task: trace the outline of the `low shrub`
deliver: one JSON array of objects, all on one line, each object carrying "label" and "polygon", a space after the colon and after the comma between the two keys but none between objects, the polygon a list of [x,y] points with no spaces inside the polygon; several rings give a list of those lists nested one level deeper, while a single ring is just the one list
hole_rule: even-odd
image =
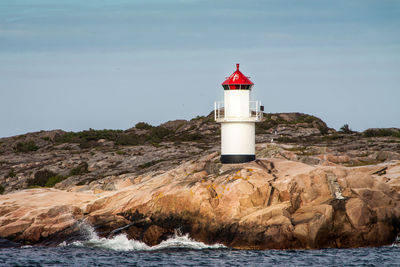
[{"label": "low shrub", "polygon": [[36,172],[33,179],[29,179],[28,182],[28,187],[52,187],[56,184],[68,178],[68,176],[63,176],[55,173],[49,170],[48,171],[47,169]]},{"label": "low shrub", "polygon": [[400,139],[400,130],[397,130],[389,128],[379,128],[375,129],[368,129],[363,132],[363,135],[366,137],[383,137],[388,136],[399,137]]},{"label": "low shrub", "polygon": [[310,115],[307,116],[307,114],[305,118],[303,118],[304,122],[308,123],[312,123],[314,121],[319,119],[314,116]]},{"label": "low shrub", "polygon": [[348,124],[344,124],[340,129],[340,132],[346,134],[350,134],[354,132],[350,129],[350,128]]},{"label": "low shrub", "polygon": [[5,190],[4,186],[0,185],[0,194],[3,194]]},{"label": "low shrub", "polygon": [[81,163],[76,167],[70,170],[69,174],[72,176],[74,175],[78,175],[83,174],[88,172],[88,164],[87,162],[83,162]]},{"label": "low shrub", "polygon": [[142,144],[144,143],[144,139],[142,135],[140,135],[140,136],[134,133],[130,133],[122,135],[121,135],[115,140],[115,144],[120,145],[129,145],[133,146]]},{"label": "low shrub", "polygon": [[135,128],[139,129],[148,130],[152,128],[153,128],[153,126],[145,122],[138,122],[135,126]]},{"label": "low shrub", "polygon": [[267,130],[276,126],[279,124],[278,122],[267,118],[265,120],[258,123],[256,123],[256,133],[262,133],[266,131],[264,130]]},{"label": "low shrub", "polygon": [[[166,140],[173,139],[174,131],[164,127],[159,126],[155,127],[143,122],[141,122],[136,125],[139,129],[147,129],[149,130],[147,134],[138,135],[132,132],[124,132],[121,130],[96,130],[90,129],[86,131],[78,132],[70,132],[59,135],[54,138],[57,143],[78,143],[81,148],[89,148],[94,147],[99,145],[98,140],[101,139],[105,139],[110,141],[114,141],[116,145],[129,145],[131,146],[142,145],[146,143],[159,143]],[[200,137],[198,136],[199,135],[194,135],[189,138],[195,139]]]},{"label": "low shrub", "polygon": [[79,146],[81,149],[92,148],[97,146],[100,144],[96,141],[91,140],[89,141],[82,141],[79,145]]},{"label": "low shrub", "polygon": [[173,131],[168,129],[164,127],[159,126],[157,127],[153,127],[147,137],[148,141],[152,141],[150,142],[155,143],[161,142],[162,139],[173,133]]},{"label": "low shrub", "polygon": [[114,141],[124,132],[121,130],[107,130],[109,129],[99,130],[90,129],[85,131],[77,132],[68,132],[62,135],[58,135],[55,137],[55,141],[59,143],[85,143],[91,141],[97,141],[101,139],[105,139],[107,140]]},{"label": "low shrub", "polygon": [[57,175],[55,176],[49,177],[45,185],[47,187],[54,187],[54,185],[66,179],[67,177],[61,175]]},{"label": "low shrub", "polygon": [[15,145],[14,149],[18,152],[27,152],[34,151],[38,150],[38,146],[33,142],[35,141],[29,140],[31,141],[23,142],[19,142]]},{"label": "low shrub", "polygon": [[42,187],[46,186],[47,182],[49,179],[50,178],[56,176],[57,174],[49,170],[46,169],[36,172],[33,179],[29,179],[27,180],[28,186],[29,187],[39,186]]},{"label": "low shrub", "polygon": [[156,148],[159,148],[163,146],[159,143],[155,142],[154,141],[151,145]]},{"label": "low shrub", "polygon": [[12,178],[16,177],[16,172],[15,174],[14,170],[10,170],[7,175],[6,177]]},{"label": "low shrub", "polygon": [[124,155],[127,153],[125,151],[117,150],[115,153],[118,155]]},{"label": "low shrub", "polygon": [[200,115],[196,116],[196,117],[191,119],[191,121],[195,121],[204,119],[207,117],[203,116],[198,116]]},{"label": "low shrub", "polygon": [[329,130],[329,128],[325,125],[318,124],[318,125],[317,127],[321,134],[324,135],[328,134]]},{"label": "low shrub", "polygon": [[183,134],[172,139],[182,141],[198,141],[204,139],[204,136],[202,134],[198,133],[192,133],[190,134]]},{"label": "low shrub", "polygon": [[304,123],[311,123],[315,122],[320,123],[320,121],[317,117],[310,115],[299,113],[295,113],[290,115],[290,118],[285,117],[279,114],[275,114],[265,113],[263,114],[264,120],[256,124],[256,128],[257,126],[259,132],[264,132],[261,130],[267,130],[276,126],[281,125],[292,125]]}]

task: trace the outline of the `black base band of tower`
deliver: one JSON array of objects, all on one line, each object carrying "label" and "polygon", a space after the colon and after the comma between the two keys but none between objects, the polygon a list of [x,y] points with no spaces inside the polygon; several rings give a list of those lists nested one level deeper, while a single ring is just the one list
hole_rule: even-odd
[{"label": "black base band of tower", "polygon": [[221,155],[220,159],[221,163],[228,164],[241,163],[250,162],[255,160],[255,155]]}]

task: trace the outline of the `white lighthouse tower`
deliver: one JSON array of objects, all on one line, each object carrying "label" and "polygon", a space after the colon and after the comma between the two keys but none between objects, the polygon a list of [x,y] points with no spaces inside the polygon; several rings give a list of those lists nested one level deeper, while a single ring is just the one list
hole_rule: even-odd
[{"label": "white lighthouse tower", "polygon": [[239,64],[236,64],[237,70],[222,83],[224,90],[224,101],[215,101],[214,112],[216,122],[221,123],[221,156],[220,161],[223,163],[242,163],[255,160],[255,122],[261,121],[263,108],[260,101],[250,101],[250,96],[251,90],[254,84],[244,75],[239,70]]}]

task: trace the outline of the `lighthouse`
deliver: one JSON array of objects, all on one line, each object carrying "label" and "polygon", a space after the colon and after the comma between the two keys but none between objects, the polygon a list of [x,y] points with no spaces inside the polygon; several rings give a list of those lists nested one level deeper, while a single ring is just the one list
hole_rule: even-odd
[{"label": "lighthouse", "polygon": [[242,163],[255,160],[255,123],[261,121],[263,112],[263,108],[260,101],[251,101],[251,91],[254,84],[239,69],[239,64],[236,64],[236,71],[225,80],[222,84],[224,91],[224,101],[216,101],[214,105],[214,114],[216,122],[221,124],[221,155],[220,159],[221,163]]}]

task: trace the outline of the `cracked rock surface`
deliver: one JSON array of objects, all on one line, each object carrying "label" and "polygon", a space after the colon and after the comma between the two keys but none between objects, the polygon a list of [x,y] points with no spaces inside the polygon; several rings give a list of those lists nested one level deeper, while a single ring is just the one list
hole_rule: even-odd
[{"label": "cracked rock surface", "polygon": [[158,244],[178,229],[197,240],[207,243],[221,243],[231,247],[245,249],[271,249],[377,246],[389,244],[394,241],[400,230],[400,191],[382,179],[377,179],[380,170],[385,169],[390,176],[400,180],[400,160],[371,166],[354,167],[310,165],[283,159],[261,158],[251,163],[224,165],[218,163],[218,153],[213,153],[196,160],[186,162],[177,167],[158,175],[144,175],[139,178],[125,177],[129,182],[121,183],[119,190],[95,193],[91,191],[81,192],[70,192],[54,189],[31,189],[0,196],[0,237],[22,242],[49,244],[79,236],[79,223],[83,220],[93,225],[98,233],[104,237],[124,232],[131,238],[143,241],[150,245]]},{"label": "cracked rock surface", "polygon": [[212,120],[212,114],[189,121],[183,120],[170,121],[158,127],[149,126],[117,132],[105,131],[100,134],[111,134],[105,138],[95,137],[99,132],[88,130],[85,138],[66,139],[69,133],[60,130],[40,132],[0,139],[0,194],[0,237],[21,244],[53,245],[83,238],[82,224],[91,224],[100,236],[107,237],[122,233],[133,239],[140,240],[149,245],[158,244],[179,230],[195,239],[209,244],[218,243],[241,249],[271,249],[378,246],[391,244],[400,232],[400,148],[399,129],[373,129],[372,133],[381,133],[385,136],[369,136],[364,133],[341,133],[329,128],[319,118],[299,113],[270,114],[257,130],[256,161],[243,164],[219,164],[219,127]]}]

